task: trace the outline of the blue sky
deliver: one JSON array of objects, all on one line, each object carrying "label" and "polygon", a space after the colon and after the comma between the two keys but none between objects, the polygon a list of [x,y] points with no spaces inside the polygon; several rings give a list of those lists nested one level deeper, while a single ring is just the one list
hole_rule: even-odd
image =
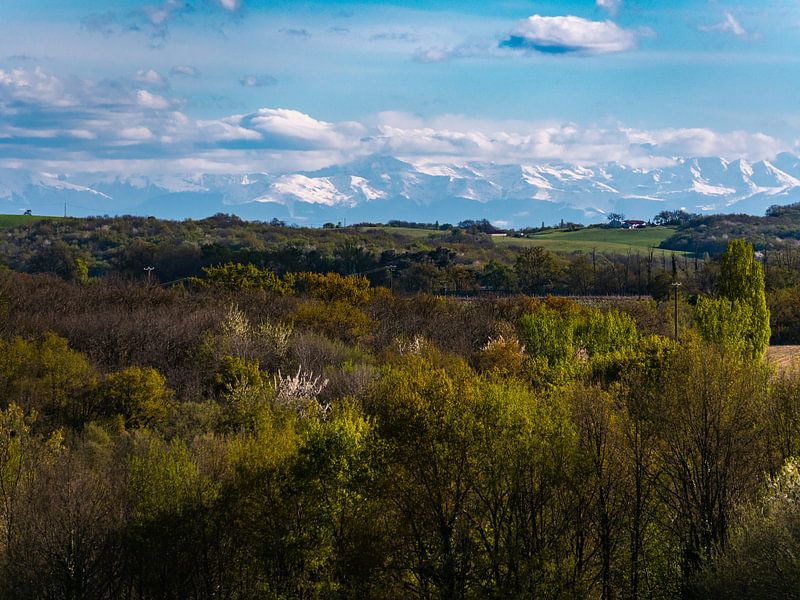
[{"label": "blue sky", "polygon": [[75,171],[226,171],[311,169],[379,151],[418,162],[485,160],[502,162],[619,161],[647,166],[668,162],[675,156],[717,155],[761,160],[784,150],[797,151],[800,132],[796,87],[800,77],[800,2],[785,0],[757,2],[596,0],[547,2],[525,1],[292,2],[248,0],[114,0],[101,3],[60,0],[0,0],[0,166]]}]

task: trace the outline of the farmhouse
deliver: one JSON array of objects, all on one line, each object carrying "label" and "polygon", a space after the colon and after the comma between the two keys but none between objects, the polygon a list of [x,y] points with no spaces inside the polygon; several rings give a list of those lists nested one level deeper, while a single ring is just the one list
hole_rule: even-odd
[{"label": "farmhouse", "polygon": [[624,220],[622,226],[623,228],[628,229],[635,229],[644,228],[648,225],[645,221],[641,220]]}]

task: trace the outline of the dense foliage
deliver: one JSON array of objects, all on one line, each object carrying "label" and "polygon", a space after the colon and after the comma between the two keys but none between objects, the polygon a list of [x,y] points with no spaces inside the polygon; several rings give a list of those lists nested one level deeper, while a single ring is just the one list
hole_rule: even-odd
[{"label": "dense foliage", "polygon": [[707,261],[640,248],[623,254],[605,253],[598,249],[557,255],[537,245],[496,244],[489,235],[496,230],[486,221],[462,222],[463,227],[421,229],[417,223],[405,223],[406,227],[296,228],[277,223],[244,222],[233,216],[219,215],[204,220],[176,222],[137,217],[70,219],[43,219],[4,229],[0,238],[0,264],[21,272],[54,273],[69,281],[84,281],[91,277],[117,275],[141,280],[148,278],[164,283],[204,276],[205,271],[230,263],[244,265],[236,277],[247,277],[247,268],[256,267],[281,276],[292,272],[338,273],[342,275],[364,274],[375,285],[390,287],[396,292],[442,292],[466,294],[482,291],[608,295],[665,295],[665,283],[677,272],[702,290]]},{"label": "dense foliage", "polygon": [[720,261],[720,275],[718,285],[719,298],[715,300],[701,297],[697,302],[696,315],[698,327],[703,337],[718,344],[728,343],[739,352],[754,358],[762,358],[770,340],[770,313],[767,307],[764,289],[764,279],[761,264],[755,260],[752,246],[740,240],[730,242]]},{"label": "dense foliage", "polygon": [[[681,340],[670,340],[672,304],[646,299],[541,299],[521,295],[463,300],[421,293],[403,294],[372,285],[366,277],[297,269],[274,272],[264,265],[219,261],[180,286],[164,287],[138,279],[0,273],[0,598],[582,598],[777,597],[800,584],[791,559],[800,549],[796,532],[797,466],[789,460],[800,451],[800,381],[789,376],[777,380],[761,359],[766,311],[762,271],[746,244],[731,244],[707,293],[693,309],[680,301]],[[519,254],[515,275],[544,286],[554,267],[539,251]],[[768,577],[772,539],[779,554],[780,577]]]},{"label": "dense foliage", "polygon": [[750,241],[760,250],[783,251],[796,248],[797,241],[800,237],[800,203],[782,206],[777,205],[768,209],[765,216],[758,216],[743,214],[723,214],[703,215],[691,214],[680,211],[662,212],[653,220],[658,224],[680,225],[679,231],[663,245],[667,248],[693,252],[719,254],[725,250],[729,240],[738,238]]}]

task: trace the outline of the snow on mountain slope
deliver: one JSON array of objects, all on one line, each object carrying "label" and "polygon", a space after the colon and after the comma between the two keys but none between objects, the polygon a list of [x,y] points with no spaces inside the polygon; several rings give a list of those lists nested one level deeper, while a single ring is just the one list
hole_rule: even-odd
[{"label": "snow on mountain slope", "polygon": [[714,158],[677,158],[672,166],[652,169],[636,168],[615,162],[600,165],[464,163],[414,164],[389,156],[375,155],[312,172],[279,173],[213,174],[194,173],[152,177],[135,174],[126,177],[98,174],[67,175],[8,169],[0,170],[0,200],[6,213],[28,209],[47,214],[57,213],[64,202],[71,206],[70,214],[169,214],[171,218],[206,216],[215,212],[229,212],[266,220],[276,216],[300,223],[317,223],[327,220],[378,220],[401,219],[456,222],[468,218],[486,218],[518,226],[563,220],[598,221],[609,212],[624,212],[629,218],[649,218],[661,210],[683,209],[694,212],[741,212],[762,213],[770,204],[800,202],[800,158],[784,152],[770,161],[752,162]]},{"label": "snow on mountain slope", "polygon": [[256,200],[261,201],[276,202],[280,204],[290,204],[294,202],[301,202],[331,206],[342,204],[354,204],[352,197],[340,191],[330,179],[322,177],[313,178],[300,174],[292,174],[279,177],[271,184],[268,191]]}]

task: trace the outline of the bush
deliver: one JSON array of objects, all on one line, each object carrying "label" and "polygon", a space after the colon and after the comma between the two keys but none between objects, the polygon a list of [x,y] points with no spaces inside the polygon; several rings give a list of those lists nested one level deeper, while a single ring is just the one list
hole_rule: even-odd
[{"label": "bush", "polygon": [[299,305],[291,316],[295,326],[318,332],[332,339],[339,339],[346,342],[354,343],[368,335],[371,329],[371,320],[362,310],[345,301],[337,301],[326,303],[316,300],[310,300]]},{"label": "bush", "polygon": [[194,279],[195,284],[220,288],[233,291],[248,289],[255,289],[267,291],[281,295],[291,292],[291,286],[282,280],[269,269],[261,269],[251,264],[227,263],[223,265],[205,267],[203,270],[206,280]]},{"label": "bush", "polygon": [[230,393],[235,387],[243,385],[258,386],[262,384],[263,380],[259,365],[257,361],[248,361],[242,358],[236,357],[226,356],[222,358],[220,366],[211,378],[211,385],[214,395],[219,398]]},{"label": "bush", "polygon": [[153,368],[130,367],[119,372],[111,374],[101,383],[97,392],[102,403],[100,409],[104,416],[122,415],[128,427],[141,427],[157,425],[163,422],[167,414],[169,401],[173,393],[166,387],[164,377]]},{"label": "bush", "polygon": [[305,272],[289,274],[286,278],[287,283],[298,293],[304,294],[311,298],[327,302],[342,302],[357,306],[362,306],[368,302],[372,296],[369,279],[362,276],[345,276],[335,273],[322,274]]}]

